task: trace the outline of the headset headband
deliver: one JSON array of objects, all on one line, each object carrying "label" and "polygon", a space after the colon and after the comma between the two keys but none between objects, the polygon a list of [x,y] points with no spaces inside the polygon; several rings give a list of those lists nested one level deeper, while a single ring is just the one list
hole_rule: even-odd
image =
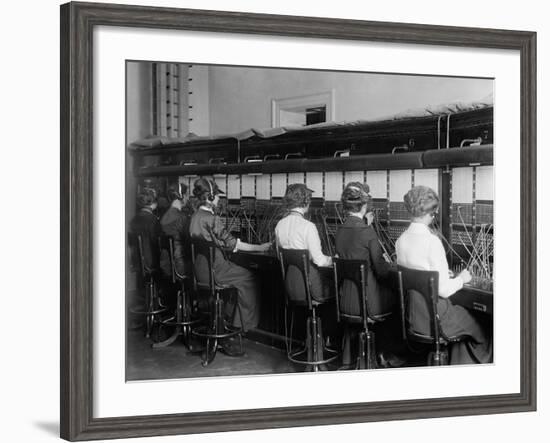
[{"label": "headset headband", "polygon": [[207,179],[208,185],[209,185],[209,189],[208,200],[212,202],[213,202],[215,198],[213,184],[211,180]]},{"label": "headset headband", "polygon": [[145,192],[150,193],[152,194],[154,198],[157,198],[157,192],[155,188],[144,186],[141,192]]},{"label": "headset headband", "polygon": [[361,200],[361,196],[365,197],[366,198],[370,196],[364,189],[364,188],[357,186],[353,185],[350,185],[346,186],[346,189],[354,190],[355,191],[359,191],[361,195],[359,197],[355,198],[349,198],[344,201],[346,202],[353,203]]},{"label": "headset headband", "polygon": [[363,195],[368,195],[368,194],[363,188],[353,185],[348,185],[347,188],[350,189],[358,191]]}]

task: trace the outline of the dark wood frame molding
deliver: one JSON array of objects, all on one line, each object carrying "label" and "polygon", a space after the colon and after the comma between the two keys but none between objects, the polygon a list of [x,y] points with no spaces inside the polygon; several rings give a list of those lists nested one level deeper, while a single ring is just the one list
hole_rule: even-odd
[{"label": "dark wood frame molding", "polygon": [[[536,410],[536,33],[531,32],[318,18],[89,3],[70,3],[61,6],[61,293],[61,437],[70,441],[83,440],[180,434],[405,419],[530,411]],[[323,38],[518,50],[521,58],[521,209],[521,295],[521,390],[518,394],[327,405],[234,411],[104,418],[93,418],[92,326],[93,284],[93,227],[92,70],[92,39],[94,27],[98,25],[277,35],[307,38]]]}]

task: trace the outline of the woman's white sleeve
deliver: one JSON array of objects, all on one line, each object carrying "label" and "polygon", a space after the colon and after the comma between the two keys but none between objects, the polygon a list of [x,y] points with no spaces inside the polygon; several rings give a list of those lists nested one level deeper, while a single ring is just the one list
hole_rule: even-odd
[{"label": "woman's white sleeve", "polygon": [[439,275],[439,296],[446,298],[452,295],[463,287],[463,280],[460,278],[450,278],[448,264],[444,249],[440,239],[434,236],[432,236],[430,243],[430,269],[438,271]]},{"label": "woman's white sleeve", "polygon": [[332,266],[332,258],[329,256],[325,256],[322,251],[320,238],[317,229],[313,223],[307,226],[305,236],[307,244],[307,249],[309,250],[310,256],[313,262],[318,266]]}]

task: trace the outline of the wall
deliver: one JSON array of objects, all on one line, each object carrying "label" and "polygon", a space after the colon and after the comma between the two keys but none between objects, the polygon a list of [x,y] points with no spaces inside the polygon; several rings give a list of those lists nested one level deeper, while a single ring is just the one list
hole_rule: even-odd
[{"label": "wall", "polygon": [[189,107],[189,132],[193,133],[200,136],[205,136],[210,134],[210,119],[209,70],[207,66],[193,65],[189,69],[189,80],[188,84],[189,92],[188,101]]},{"label": "wall", "polygon": [[[182,128],[182,133],[178,136],[185,136],[190,132],[199,135],[210,135],[210,121],[209,72],[208,67],[199,65],[183,65],[180,72],[187,78],[181,79],[180,86],[179,108],[178,112],[181,117],[179,124]],[[127,138],[128,144],[152,134],[153,130],[152,73],[152,64],[148,62],[127,62],[127,87],[130,92],[127,96]],[[165,108],[159,110],[166,112]]]},{"label": "wall", "polygon": [[127,121],[127,139],[128,143],[141,139],[150,134],[152,130],[152,83],[151,64],[142,62],[127,62],[127,85],[128,91],[135,91],[127,96],[127,111],[126,115]]},{"label": "wall", "polygon": [[[448,103],[457,100],[465,101],[481,99],[492,93],[492,80],[386,75],[375,74],[309,71],[275,69],[210,66],[211,134],[235,133],[251,128],[271,128],[271,99],[301,96],[335,90],[335,121],[367,119],[392,115],[408,109]],[[394,92],[390,95],[386,94],[389,89]]]},{"label": "wall", "polygon": [[[349,121],[390,116],[407,110],[448,103],[459,100],[466,102],[485,98],[493,92],[493,80],[411,76],[400,75],[273,69],[264,68],[193,65],[189,70],[188,94],[185,90],[179,100],[188,100],[189,110],[189,131],[198,135],[212,135],[236,133],[251,128],[270,128],[272,119],[271,100],[315,94],[334,90],[335,121]],[[133,141],[151,133],[151,70],[149,62],[128,63],[128,90],[137,92],[130,95],[128,103],[128,140]],[[386,94],[388,90],[395,91],[390,95]]]},{"label": "wall", "polygon": [[[23,306],[22,315],[4,315],[3,363],[0,367],[0,403],[5,417],[0,432],[3,442],[59,442],[59,222],[58,218],[59,164],[59,0],[30,0],[26,2],[8,2],[4,8],[5,20],[0,30],[4,42],[3,57],[13,68],[0,72],[1,113],[5,131],[3,139],[4,157],[0,167],[0,174],[10,190],[4,205],[7,214],[1,221],[4,234],[2,245],[3,294],[8,294],[10,305]],[[550,17],[546,3],[532,0],[508,3],[465,0],[459,3],[443,4],[439,1],[422,1],[362,2],[343,0],[336,2],[317,2],[286,0],[274,2],[207,0],[117,0],[116,3],[259,12],[278,14],[328,16],[354,19],[534,30],[538,32],[538,166],[539,207],[538,212],[538,338],[538,412],[344,425],[120,440],[121,442],[168,443],[336,442],[340,441],[403,442],[417,443],[438,442],[452,443],[479,442],[514,443],[527,440],[544,442],[550,420],[550,387],[546,375],[550,369],[550,349],[547,345],[550,329],[549,281],[544,274],[550,266],[548,229],[542,229],[550,224],[550,202],[544,191],[550,188],[550,176],[543,167],[550,164],[550,140],[545,123],[550,121],[550,98],[548,77],[550,73]],[[48,190],[52,198],[32,197],[32,213],[41,217],[30,216],[29,201],[21,196],[35,196],[37,188]],[[47,142],[21,144],[21,138],[32,133]],[[29,113],[30,103],[38,116],[29,130],[29,119],[20,117]],[[31,274],[24,264],[29,262],[29,250],[36,261]],[[23,93],[21,86],[37,85]],[[22,163],[21,156],[32,161]],[[24,27],[19,17],[24,17]]]}]

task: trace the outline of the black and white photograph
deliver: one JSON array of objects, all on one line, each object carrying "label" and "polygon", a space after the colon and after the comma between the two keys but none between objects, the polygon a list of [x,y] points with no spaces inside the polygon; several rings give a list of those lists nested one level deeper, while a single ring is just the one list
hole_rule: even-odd
[{"label": "black and white photograph", "polygon": [[4,297],[1,440],[10,443],[73,441],[179,443],[370,442],[445,443],[542,441],[550,419],[550,390],[542,375],[550,369],[548,269],[550,186],[547,122],[549,118],[550,10],[541,2],[409,2],[198,0],[87,0],[83,2],[31,0],[6,4],[2,29],[2,110],[3,132],[2,293]]},{"label": "black and white photograph", "polygon": [[126,63],[126,174],[125,197],[126,243],[126,319],[126,381],[136,381],[336,371],[374,371],[433,366],[494,364],[493,341],[493,316],[494,236],[502,233],[493,225],[494,187],[494,78],[299,69],[136,60]]}]

